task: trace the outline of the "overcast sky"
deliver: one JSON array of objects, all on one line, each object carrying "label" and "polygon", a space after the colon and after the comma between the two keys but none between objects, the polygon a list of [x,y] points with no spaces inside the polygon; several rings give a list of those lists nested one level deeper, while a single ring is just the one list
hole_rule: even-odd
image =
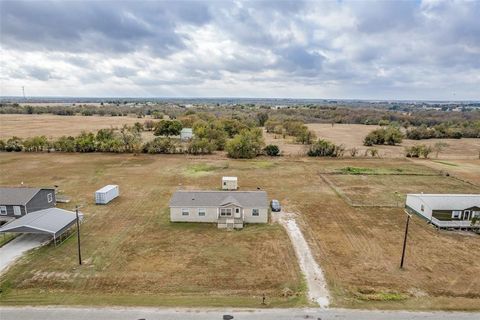
[{"label": "overcast sky", "polygon": [[387,1],[379,2],[337,1],[330,2],[272,1],[181,1],[172,2],[53,1],[1,1],[1,95],[20,95],[24,85],[27,96],[233,97],[346,98],[393,99],[480,100],[480,1]]}]

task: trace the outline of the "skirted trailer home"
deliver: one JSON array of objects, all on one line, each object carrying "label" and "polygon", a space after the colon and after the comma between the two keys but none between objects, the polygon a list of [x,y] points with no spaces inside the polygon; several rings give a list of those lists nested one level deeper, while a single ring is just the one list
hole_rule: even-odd
[{"label": "skirted trailer home", "polygon": [[18,187],[14,188],[8,187],[0,187],[0,220],[8,220],[14,218],[18,218],[27,214],[28,213],[40,210],[54,207],[56,205],[55,190],[54,188],[36,188]]},{"label": "skirted trailer home", "polygon": [[194,222],[217,223],[218,228],[227,228],[231,229],[236,228],[243,228],[244,223],[268,223],[268,210],[269,212],[267,193],[264,191],[177,191],[173,195],[170,201],[170,220],[173,222]]},{"label": "skirted trailer home", "polygon": [[480,195],[476,194],[407,194],[406,203],[406,210],[410,212],[414,213],[427,220],[437,227],[440,228],[472,229],[480,230]]}]

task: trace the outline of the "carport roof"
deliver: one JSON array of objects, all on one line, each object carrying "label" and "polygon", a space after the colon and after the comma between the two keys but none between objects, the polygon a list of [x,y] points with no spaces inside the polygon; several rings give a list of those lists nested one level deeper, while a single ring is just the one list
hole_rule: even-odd
[{"label": "carport roof", "polygon": [[74,212],[69,211],[57,208],[49,208],[47,209],[41,210],[29,213],[7,224],[0,228],[0,232],[25,233],[46,233],[57,237],[61,234],[76,222],[76,216]]}]

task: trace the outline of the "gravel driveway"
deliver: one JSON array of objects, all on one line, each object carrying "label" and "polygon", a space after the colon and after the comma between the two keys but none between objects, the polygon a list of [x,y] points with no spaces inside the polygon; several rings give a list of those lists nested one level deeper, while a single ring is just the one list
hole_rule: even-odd
[{"label": "gravel driveway", "polygon": [[32,249],[41,245],[46,242],[50,239],[50,235],[40,234],[25,234],[17,237],[11,241],[0,248],[0,274],[6,271],[11,264],[12,264],[26,252]]},{"label": "gravel driveway", "polygon": [[308,290],[308,295],[310,299],[319,304],[320,308],[326,308],[329,304],[329,295],[324,275],[320,267],[315,260],[312,254],[311,250],[295,220],[294,215],[283,213],[279,213],[277,217],[278,221],[284,226],[290,238],[296,254],[300,267],[306,278]]}]

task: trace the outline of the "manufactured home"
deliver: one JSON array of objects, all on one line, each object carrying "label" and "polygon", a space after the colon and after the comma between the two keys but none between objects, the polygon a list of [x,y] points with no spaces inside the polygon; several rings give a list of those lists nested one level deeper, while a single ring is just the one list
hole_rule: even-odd
[{"label": "manufactured home", "polygon": [[173,195],[170,201],[170,220],[173,222],[195,222],[216,223],[219,228],[243,228],[245,223],[268,223],[268,210],[269,212],[267,193],[264,191],[177,191]]},{"label": "manufactured home", "polygon": [[55,190],[54,188],[35,188],[19,187],[15,188],[5,187],[0,187],[0,220],[7,220],[13,218],[18,218],[32,212],[49,208],[55,207],[56,203]]},{"label": "manufactured home", "polygon": [[222,189],[225,190],[237,190],[238,188],[238,181],[237,177],[231,177],[225,176],[223,177],[222,178]]},{"label": "manufactured home", "polygon": [[480,220],[480,194],[407,194],[406,203],[406,210],[416,214],[430,222],[438,228],[451,228],[474,229],[480,229],[480,224],[473,224],[471,220]]}]

